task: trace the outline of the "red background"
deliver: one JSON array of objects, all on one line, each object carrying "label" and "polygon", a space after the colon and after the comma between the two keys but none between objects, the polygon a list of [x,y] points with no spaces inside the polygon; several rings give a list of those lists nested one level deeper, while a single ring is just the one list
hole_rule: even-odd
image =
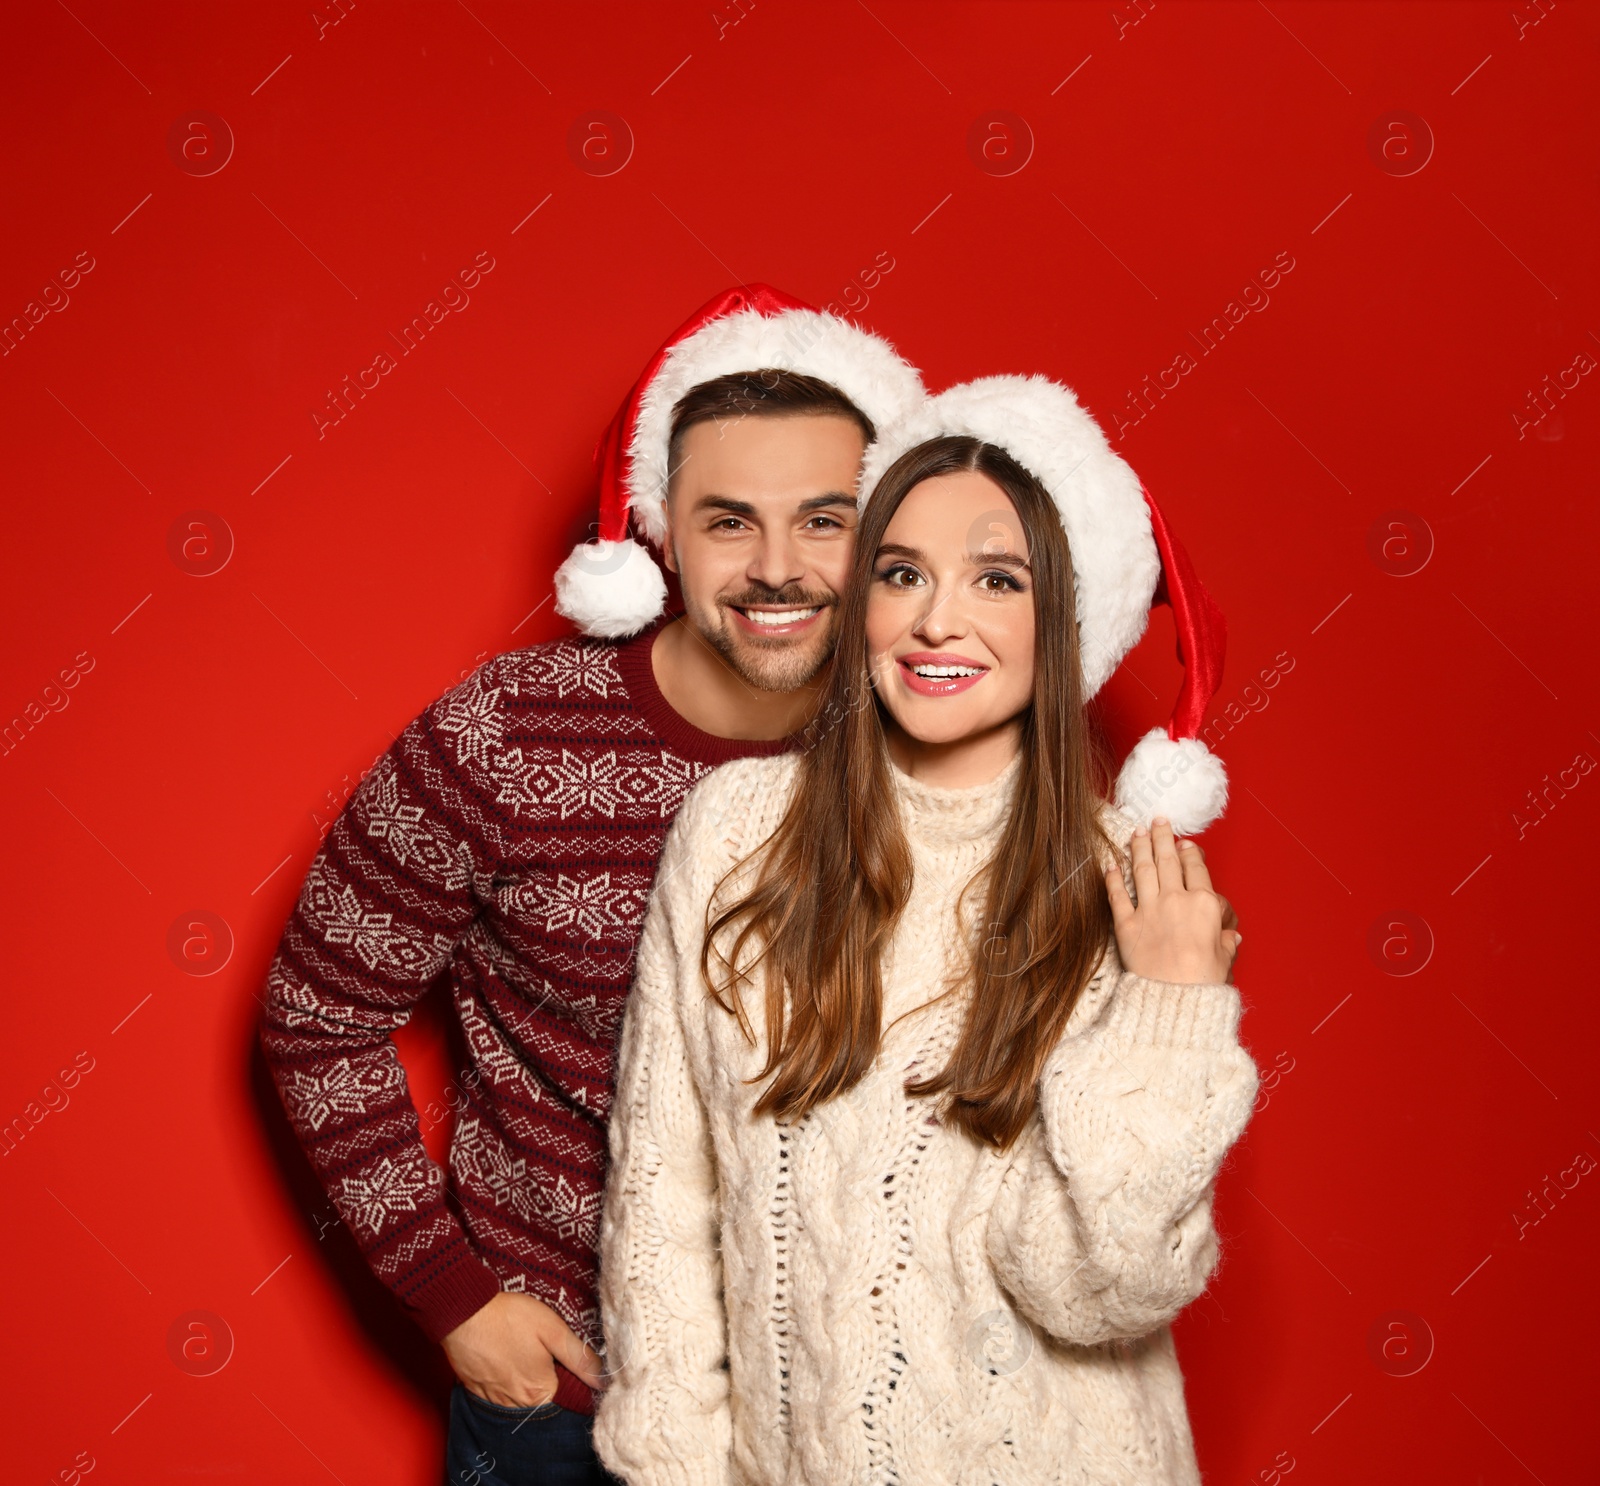
[{"label": "red background", "polygon": [[[5,1480],[49,1480],[86,1451],[103,1481],[435,1481],[446,1375],[362,1264],[300,1160],[253,1048],[257,988],[324,821],[403,723],[482,657],[560,632],[548,601],[552,568],[586,525],[591,445],[658,339],[712,292],[746,278],[859,308],[931,381],[1036,369],[1068,379],[1113,432],[1128,391],[1187,349],[1199,364],[1117,444],[1157,494],[1231,619],[1229,670],[1216,707],[1236,800],[1208,843],[1217,877],[1243,914],[1246,1035],[1272,1086],[1221,1184],[1222,1272],[1177,1328],[1202,1466],[1211,1481],[1350,1482],[1595,1480],[1593,1262],[1599,1155],[1592,964],[1573,931],[1589,904],[1600,779],[1571,766],[1600,752],[1592,614],[1598,376],[1586,376],[1522,438],[1514,414],[1547,375],[1597,356],[1595,65],[1600,15],[1577,4],[911,4],[591,5],[291,3],[233,6],[44,1],[6,8],[4,321],[83,251],[96,265],[0,364],[5,482],[0,709],[43,718],[2,756],[7,970],[0,1113],[26,1135],[0,1162],[7,1293]],[[346,419],[320,437],[312,413],[481,251],[495,269]],[[1177,683],[1165,613],[1108,693],[1121,740],[1163,717]],[[222,571],[197,578],[168,556],[173,521],[196,508],[223,518],[235,545]],[[580,170],[566,143],[577,118],[603,108],[627,121],[635,151],[611,176]],[[168,150],[173,122],[199,109],[225,119],[235,150],[220,173],[186,174]],[[1034,154],[1009,177],[978,169],[967,134],[992,109],[1026,121]],[[193,1309],[225,1321],[233,1351],[209,1377],[175,1366],[168,1329]],[[1435,147],[1418,173],[1380,169],[1368,132],[1394,109],[1422,117]],[[187,974],[167,935],[199,909],[222,917],[235,943],[218,973]],[[437,1008],[405,1041],[419,1104],[440,1096],[456,1066]],[[1203,359],[1191,338],[1282,252],[1295,268]],[[1402,1377],[1370,1336],[1392,1310],[1421,1316],[1434,1340],[1426,1367]],[[1375,561],[1368,533],[1397,508],[1432,557],[1406,577]],[[34,1129],[24,1111],[79,1052],[94,1066]],[[44,691],[81,651],[72,690]]]}]

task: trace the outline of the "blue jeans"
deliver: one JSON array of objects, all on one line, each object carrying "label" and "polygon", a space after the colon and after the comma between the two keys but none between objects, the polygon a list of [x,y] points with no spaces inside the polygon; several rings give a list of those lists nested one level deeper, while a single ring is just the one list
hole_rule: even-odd
[{"label": "blue jeans", "polygon": [[457,1384],[452,1391],[446,1457],[446,1486],[621,1486],[599,1463],[591,1441],[592,1419],[550,1403],[533,1409],[510,1408],[484,1400]]}]

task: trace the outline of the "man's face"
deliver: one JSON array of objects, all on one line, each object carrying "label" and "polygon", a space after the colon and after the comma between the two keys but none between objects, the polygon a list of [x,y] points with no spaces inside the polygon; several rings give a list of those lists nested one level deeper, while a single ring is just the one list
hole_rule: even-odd
[{"label": "man's face", "polygon": [[854,419],[834,414],[768,414],[695,424],[682,437],[668,500],[667,564],[679,577],[689,623],[749,686],[772,692],[792,691],[812,681],[832,657],[838,596],[850,570],[857,515],[854,490],[866,440]]}]

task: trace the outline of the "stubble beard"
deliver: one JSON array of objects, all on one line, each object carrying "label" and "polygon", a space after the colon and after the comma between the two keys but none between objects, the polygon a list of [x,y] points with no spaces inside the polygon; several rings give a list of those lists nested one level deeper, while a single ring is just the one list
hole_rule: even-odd
[{"label": "stubble beard", "polygon": [[[794,692],[814,682],[832,660],[835,646],[834,622],[837,610],[837,595],[786,590],[770,595],[741,594],[730,597],[720,595],[711,613],[685,594],[685,609],[691,626],[741,681],[755,690],[771,693]],[[817,633],[798,639],[791,637],[763,638],[748,636],[736,629],[731,609],[757,603],[788,607],[819,607],[822,611]]]}]

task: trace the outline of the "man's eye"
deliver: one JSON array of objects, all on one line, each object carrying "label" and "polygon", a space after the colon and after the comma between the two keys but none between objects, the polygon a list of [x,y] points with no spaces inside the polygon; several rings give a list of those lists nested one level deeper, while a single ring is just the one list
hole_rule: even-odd
[{"label": "man's eye", "polygon": [[825,516],[814,516],[808,523],[809,527],[828,529],[838,529],[843,526],[836,518]]}]

